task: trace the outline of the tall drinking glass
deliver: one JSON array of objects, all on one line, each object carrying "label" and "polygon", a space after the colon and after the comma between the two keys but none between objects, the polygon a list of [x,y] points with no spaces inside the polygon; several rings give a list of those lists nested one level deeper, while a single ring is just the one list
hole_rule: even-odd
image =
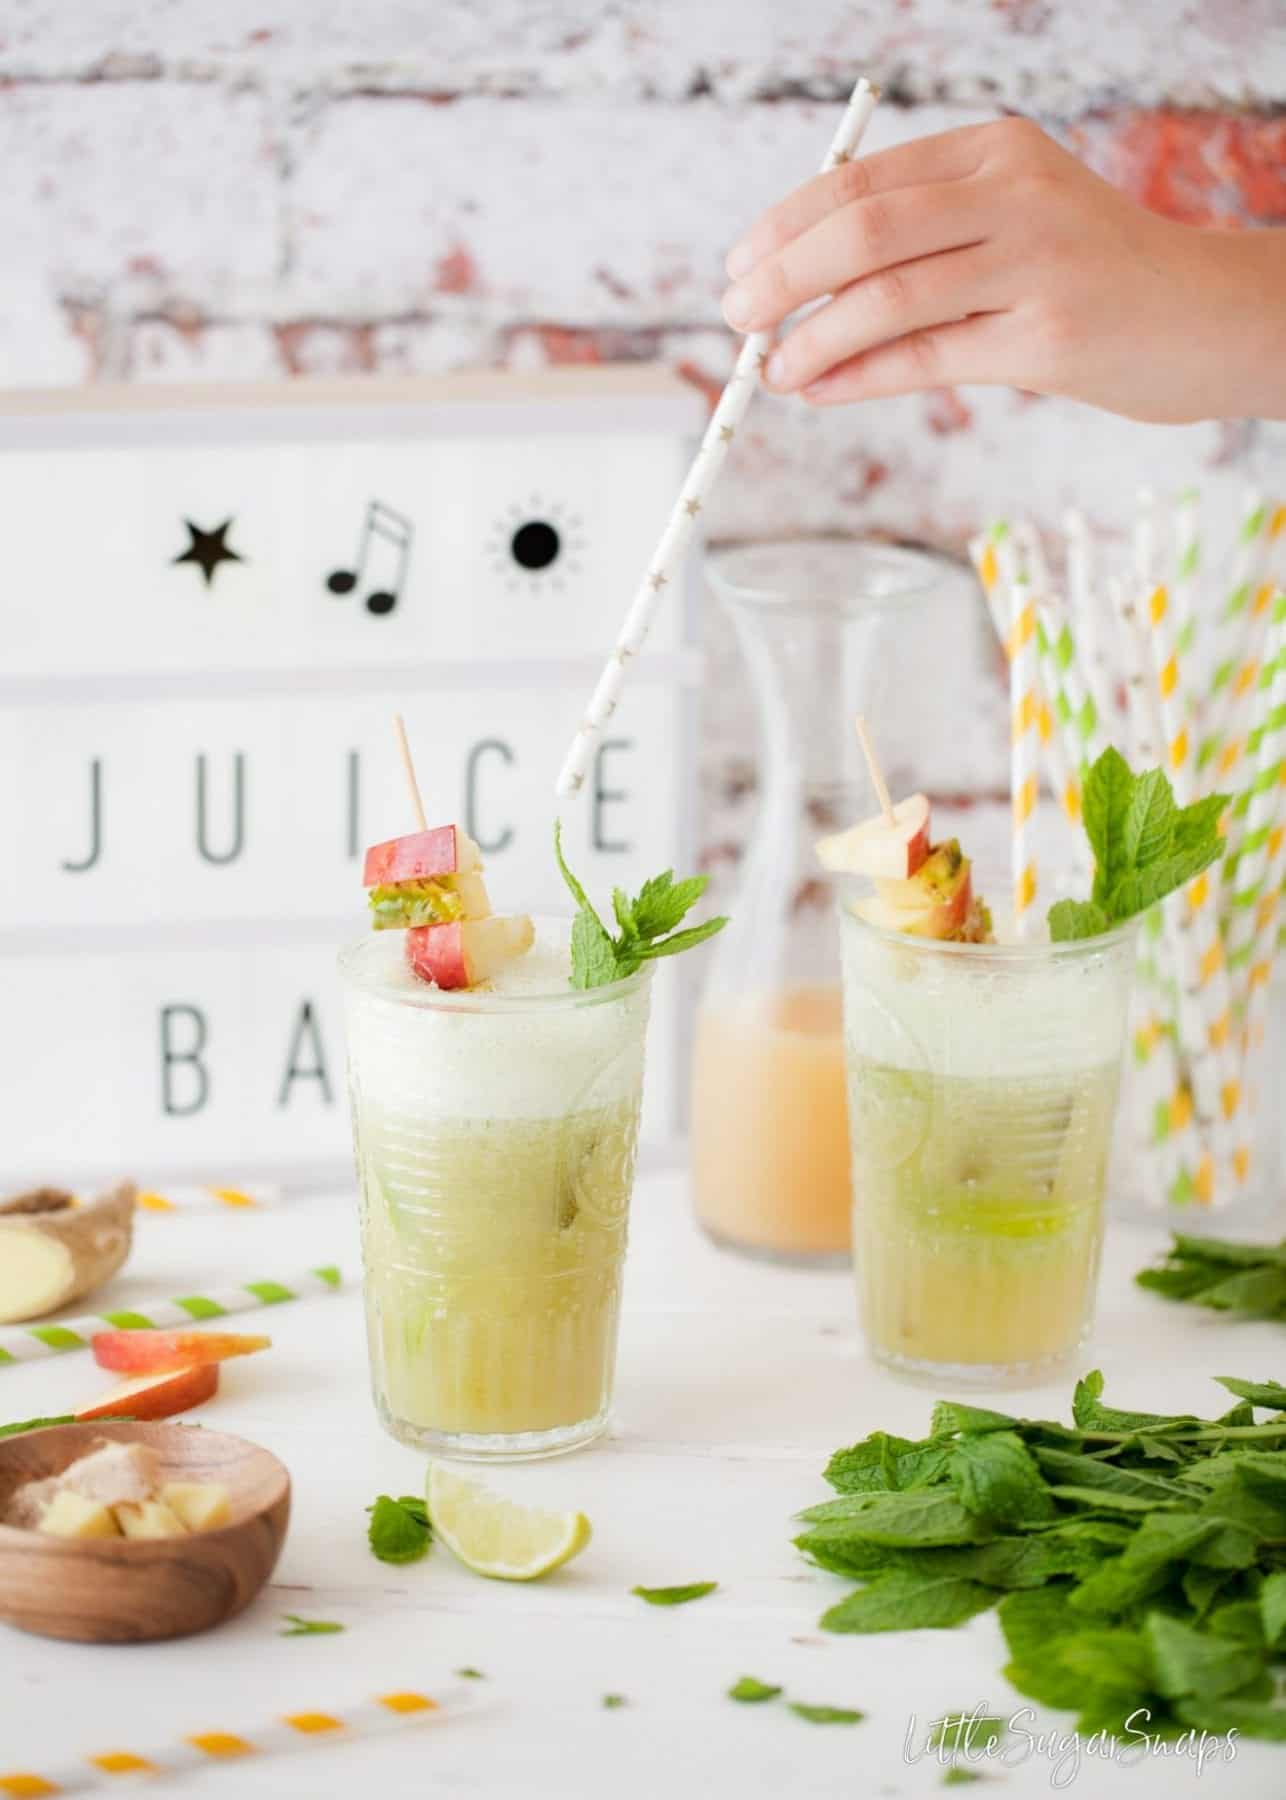
[{"label": "tall drinking glass", "polygon": [[877,929],[840,905],[847,1088],[852,1135],[856,1267],[863,1327],[873,1357],[899,1370],[959,1381],[1037,1377],[1065,1360],[1085,1340],[1092,1318],[1102,1233],[1104,1191],[1115,1115],[1135,948],[1133,927],[1077,942],[976,945],[928,940]]},{"label": "tall drinking glass", "polygon": [[[581,992],[563,984],[528,992],[521,973],[502,991],[443,991],[418,981],[403,965],[401,933],[376,934],[342,953],[349,1077],[360,1192],[367,1325],[375,1405],[387,1430],[404,1442],[459,1457],[519,1459],[571,1450],[599,1435],[608,1422],[642,1087],[649,991],[648,966],[627,980]],[[538,921],[538,943],[552,928]]]}]

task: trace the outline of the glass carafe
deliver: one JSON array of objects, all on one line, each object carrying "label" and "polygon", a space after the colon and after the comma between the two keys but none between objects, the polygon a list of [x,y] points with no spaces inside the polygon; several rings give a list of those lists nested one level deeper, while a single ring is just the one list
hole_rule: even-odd
[{"label": "glass carafe", "polygon": [[[817,836],[844,828],[878,808],[854,733],[855,714],[866,713],[881,744],[880,722],[899,701],[897,666],[906,667],[928,600],[952,580],[950,566],[919,552],[842,540],[798,540],[717,553],[706,564],[709,587],[731,614],[757,703],[761,737],[759,809],[728,926],[718,939],[697,1015],[691,1111],[693,1188],[697,1219],[718,1244],[783,1261],[825,1264],[847,1260],[851,1238],[850,1158],[846,1112],[838,945],[833,899],[814,850]],[[912,774],[890,766],[891,781]]]}]

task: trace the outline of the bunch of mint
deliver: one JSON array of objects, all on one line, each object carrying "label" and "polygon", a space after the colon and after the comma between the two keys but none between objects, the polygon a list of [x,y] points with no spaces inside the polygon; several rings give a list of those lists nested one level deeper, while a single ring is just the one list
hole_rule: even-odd
[{"label": "bunch of mint", "polygon": [[637,897],[631,901],[620,888],[613,889],[613,907],[618,934],[610,934],[589,900],[581,883],[569,870],[562,851],[560,822],[556,822],[554,834],[555,853],[560,871],[578,906],[571,937],[572,985],[577,988],[590,988],[615,982],[634,974],[644,961],[681,953],[714,936],[727,922],[726,917],[717,917],[683,931],[676,928],[707,888],[708,877],[699,876],[677,881],[670,870],[645,882]]},{"label": "bunch of mint", "polygon": [[[1286,1704],[1276,1701],[1275,1673],[1286,1660],[1286,1385],[1217,1378],[1238,1403],[1215,1420],[1121,1411],[1102,1404],[1102,1376],[1095,1371],[1076,1385],[1071,1427],[944,1401],[935,1407],[929,1436],[917,1442],[879,1432],[833,1455],[824,1475],[840,1497],[806,1510],[796,1544],[822,1568],[864,1583],[822,1615],[821,1626],[836,1633],[950,1627],[996,1605],[1011,1657],[1003,1673],[1018,1690],[1043,1705],[1076,1709],[1081,1732],[1139,1730],[1155,1736],[1202,1729],[1286,1742]],[[1257,1425],[1256,1407],[1273,1415]]]},{"label": "bunch of mint", "polygon": [[1145,911],[1194,878],[1223,855],[1224,844],[1217,827],[1230,797],[1216,793],[1180,809],[1165,771],[1157,768],[1136,776],[1118,751],[1109,746],[1088,770],[1083,787],[1083,821],[1096,861],[1090,901],[1059,900],[1047,912],[1051,941],[1064,941],[1095,936]]},{"label": "bunch of mint", "polygon": [[1250,1318],[1269,1318],[1286,1322],[1286,1238],[1276,1244],[1261,1245],[1174,1233],[1172,1244],[1159,1266],[1142,1270],[1136,1277],[1137,1284],[1167,1297]]}]

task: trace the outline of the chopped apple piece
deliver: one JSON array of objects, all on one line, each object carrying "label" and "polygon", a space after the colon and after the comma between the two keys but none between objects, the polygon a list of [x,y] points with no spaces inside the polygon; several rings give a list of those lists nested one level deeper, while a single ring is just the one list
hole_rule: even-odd
[{"label": "chopped apple piece", "polygon": [[120,1535],[117,1523],[111,1511],[101,1503],[88,1499],[68,1488],[60,1488],[42,1514],[37,1529],[45,1534],[74,1539],[92,1539],[114,1537]]},{"label": "chopped apple piece", "polygon": [[504,965],[528,951],[534,939],[534,927],[529,916],[508,917],[495,916],[409,930],[406,935],[408,960],[413,971],[421,978],[449,990],[472,987],[492,978]]},{"label": "chopped apple piece", "polygon": [[114,1508],[115,1518],[124,1536],[130,1539],[163,1539],[186,1535],[186,1529],[182,1521],[163,1500],[153,1499],[138,1503],[122,1503]]},{"label": "chopped apple piece", "polygon": [[904,880],[877,879],[875,895],[858,902],[854,910],[866,921],[882,929],[941,940],[961,938],[973,904],[971,865],[954,839],[934,848],[914,876]]},{"label": "chopped apple piece", "polygon": [[208,1362],[217,1362],[263,1350],[271,1346],[269,1336],[188,1330],[133,1329],[101,1332],[92,1335],[91,1344],[95,1360],[100,1367],[117,1372],[155,1374],[178,1371]]},{"label": "chopped apple piece", "polygon": [[448,875],[464,875],[481,867],[481,854],[475,841],[459,827],[453,824],[406,835],[372,846],[366,851],[363,884],[366,888]]},{"label": "chopped apple piece", "polygon": [[108,1507],[123,1503],[140,1503],[151,1498],[159,1485],[159,1470],[155,1453],[145,1444],[101,1441],[99,1445],[68,1467],[58,1479],[59,1488],[69,1489],[87,1499]]},{"label": "chopped apple piece", "polygon": [[76,1420],[85,1421],[123,1415],[142,1420],[153,1420],[169,1417],[209,1400],[217,1391],[219,1380],[219,1363],[213,1362],[158,1375],[148,1375],[121,1385],[91,1405],[79,1409],[75,1414]]},{"label": "chopped apple piece", "polygon": [[160,1498],[178,1518],[188,1531],[195,1532],[217,1528],[228,1523],[232,1515],[228,1491],[223,1485],[215,1484],[174,1482],[166,1484],[161,1490]]},{"label": "chopped apple piece", "polygon": [[819,839],[816,846],[818,857],[828,870],[877,878],[902,880],[914,875],[929,855],[930,808],[928,798],[916,793],[892,808],[892,823],[880,813],[841,833]]}]

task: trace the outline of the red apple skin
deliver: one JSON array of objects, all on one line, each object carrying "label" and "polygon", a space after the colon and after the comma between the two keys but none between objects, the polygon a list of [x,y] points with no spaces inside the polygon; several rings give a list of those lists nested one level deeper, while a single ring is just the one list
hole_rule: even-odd
[{"label": "red apple skin", "polygon": [[158,1374],[186,1370],[197,1364],[219,1361],[269,1348],[272,1340],[268,1336],[195,1331],[134,1329],[99,1332],[92,1337],[91,1346],[95,1360],[101,1368],[124,1374]]},{"label": "red apple skin", "polygon": [[92,1404],[76,1411],[75,1418],[82,1422],[123,1415],[140,1420],[156,1420],[170,1417],[204,1403],[213,1397],[219,1386],[219,1364],[214,1361],[179,1370],[126,1382]]},{"label": "red apple skin", "polygon": [[447,825],[400,837],[372,846],[366,852],[362,885],[369,887],[454,874],[461,871],[462,855],[466,869],[474,864],[467,848],[471,843],[456,825]]},{"label": "red apple skin", "polygon": [[413,972],[421,979],[448,991],[470,986],[470,970],[466,953],[462,920],[446,924],[412,928],[406,931],[406,955]]},{"label": "red apple skin", "polygon": [[[866,875],[874,879],[905,880],[913,877],[930,855],[931,818],[929,802],[925,796],[916,794],[899,803],[895,809],[898,827],[890,827],[880,814],[845,832],[820,840],[817,849],[823,866],[834,871]],[[898,835],[914,819],[919,819],[908,837]]]}]

